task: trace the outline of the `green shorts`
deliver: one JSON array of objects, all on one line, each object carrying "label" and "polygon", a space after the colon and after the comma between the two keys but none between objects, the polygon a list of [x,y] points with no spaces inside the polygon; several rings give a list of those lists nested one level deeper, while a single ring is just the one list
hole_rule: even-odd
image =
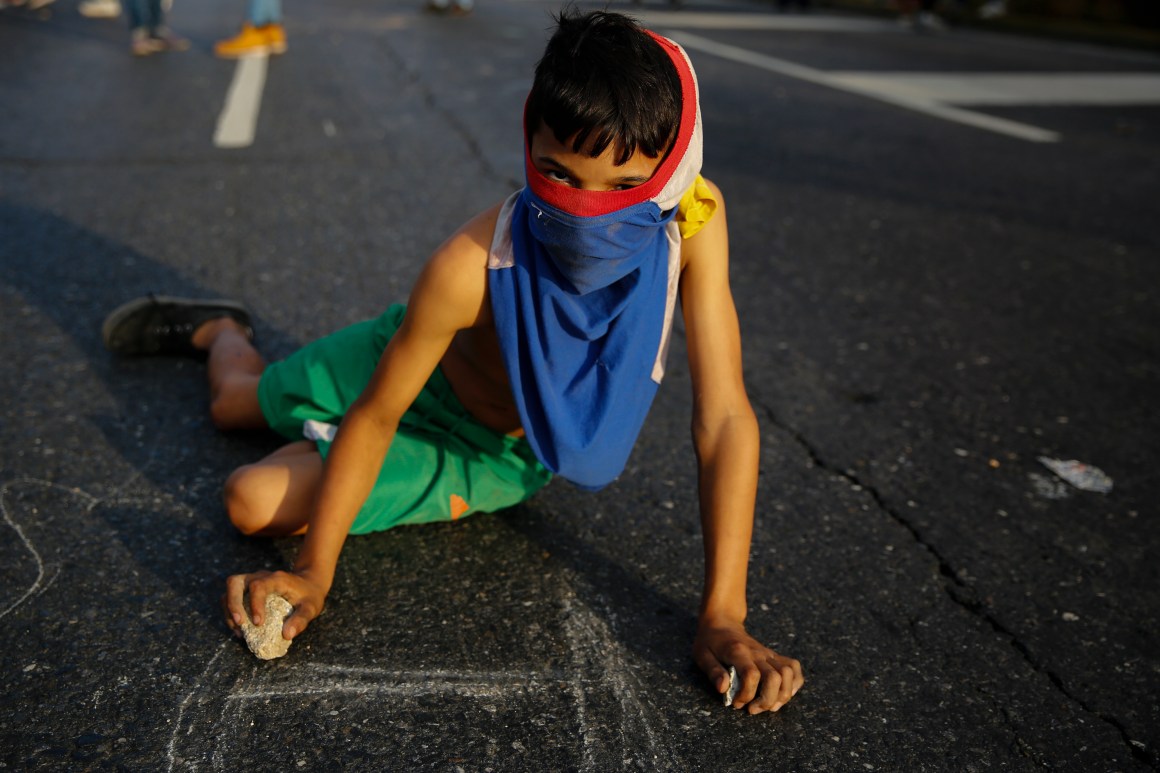
[{"label": "green shorts", "polygon": [[[402,419],[375,485],[352,526],[351,534],[379,531],[403,524],[453,520],[478,512],[491,512],[523,502],[550,481],[551,473],[539,463],[526,440],[499,433],[477,422],[456,398],[441,371],[437,369]],[[366,386],[385,347],[402,322],[406,307],[394,304],[381,317],[356,324],[310,344],[284,360],[268,366],[259,382],[258,396],[262,411],[272,429],[292,440],[314,438],[323,457],[327,455],[334,428]]]}]

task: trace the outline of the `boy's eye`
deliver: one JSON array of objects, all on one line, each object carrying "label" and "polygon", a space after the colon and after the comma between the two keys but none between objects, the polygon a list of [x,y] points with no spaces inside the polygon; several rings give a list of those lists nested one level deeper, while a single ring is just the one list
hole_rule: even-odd
[{"label": "boy's eye", "polygon": [[562,171],[554,169],[548,169],[544,171],[545,177],[554,182],[566,184],[571,184],[570,178]]}]

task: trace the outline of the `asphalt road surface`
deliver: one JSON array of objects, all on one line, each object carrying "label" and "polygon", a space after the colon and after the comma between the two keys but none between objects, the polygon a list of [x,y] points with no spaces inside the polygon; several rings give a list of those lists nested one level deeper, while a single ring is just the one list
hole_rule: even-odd
[{"label": "asphalt road surface", "polygon": [[[688,658],[702,573],[687,367],[678,335],[668,376],[625,477],[597,495],[557,482],[522,507],[497,515],[349,540],[326,612],[279,662],[259,663],[227,634],[216,605],[224,575],[290,562],[298,541],[242,539],[226,523],[218,492],[229,470],[277,447],[267,435],[220,436],[207,421],[202,365],[177,359],[118,361],[102,351],[98,326],[109,309],[142,292],[238,297],[256,311],[258,340],[271,357],[403,299],[423,259],[456,225],[521,184],[519,114],[553,6],[536,1],[484,0],[468,18],[440,18],[399,0],[286,3],[289,53],[271,60],[217,61],[210,47],[240,23],[242,0],[177,1],[171,22],[195,42],[191,52],[132,59],[123,21],[82,19],[71,0],[0,13],[0,253],[0,765],[9,769],[594,771],[1147,770],[1160,766],[1160,472],[1160,209],[1160,57],[964,31],[921,35],[884,21],[831,15],[781,16],[760,5],[622,5],[686,46],[699,72],[706,129],[706,174],[725,190],[732,241],[731,277],[744,328],[747,385],[762,424],[763,459],[749,593],[751,631],[804,663],[808,684],[784,711],[755,718],[723,707]],[[1039,459],[1077,460],[1108,475],[1111,492],[1085,491],[1051,472]]]}]

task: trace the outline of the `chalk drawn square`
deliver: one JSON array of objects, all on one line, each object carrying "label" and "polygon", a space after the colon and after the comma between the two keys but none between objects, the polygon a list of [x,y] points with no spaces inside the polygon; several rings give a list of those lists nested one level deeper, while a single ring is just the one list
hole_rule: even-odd
[{"label": "chalk drawn square", "polygon": [[262,759],[272,770],[354,768],[435,769],[458,764],[474,770],[497,766],[556,771],[573,767],[579,756],[579,732],[568,690],[510,673],[427,673],[317,668],[303,669],[299,685],[234,691],[222,706],[213,766],[229,768],[228,759]]},{"label": "chalk drawn square", "polygon": [[[667,767],[671,762],[653,711],[645,708],[643,688],[621,649],[614,645],[604,621],[576,598],[563,598],[558,622],[569,647],[567,662],[523,670],[519,667],[425,670],[311,661],[283,665],[257,664],[233,641],[221,646],[179,708],[169,748],[169,770],[232,770],[231,759],[267,759],[269,770],[364,769],[564,770],[599,771],[622,768],[629,761]],[[383,749],[391,749],[391,760],[383,761]]]}]

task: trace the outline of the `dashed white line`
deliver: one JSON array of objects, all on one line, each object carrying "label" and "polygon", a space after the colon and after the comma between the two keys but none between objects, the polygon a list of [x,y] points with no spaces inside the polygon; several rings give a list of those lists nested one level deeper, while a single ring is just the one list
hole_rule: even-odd
[{"label": "dashed white line", "polygon": [[219,116],[214,136],[214,146],[221,148],[237,148],[248,147],[253,143],[267,70],[268,57],[263,55],[239,59],[222,111]]}]

